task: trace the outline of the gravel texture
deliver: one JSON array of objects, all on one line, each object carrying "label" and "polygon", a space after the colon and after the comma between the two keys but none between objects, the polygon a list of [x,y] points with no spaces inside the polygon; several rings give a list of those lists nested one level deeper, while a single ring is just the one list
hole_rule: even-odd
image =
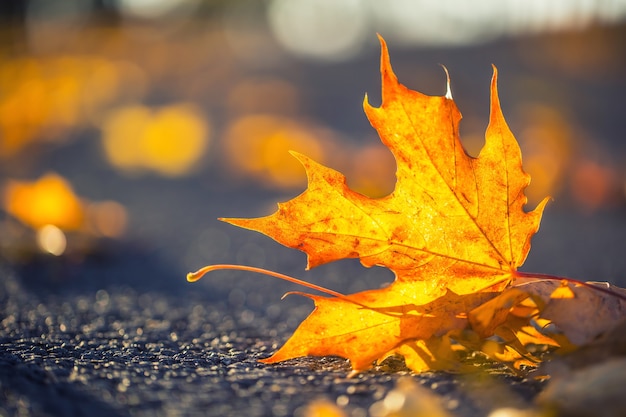
[{"label": "gravel texture", "polygon": [[[65,416],[236,416],[280,416],[301,415],[304,406],[317,399],[323,398],[341,404],[351,416],[365,416],[372,404],[384,398],[399,378],[410,374],[397,365],[394,369],[376,369],[348,379],[349,365],[340,358],[306,358],[275,365],[263,365],[256,360],[267,355],[288,335],[286,328],[276,324],[292,316],[303,316],[310,306],[295,307],[272,318],[250,310],[236,311],[226,303],[217,301],[207,303],[200,293],[172,294],[138,291],[129,287],[102,289],[89,293],[56,294],[44,286],[27,285],[8,268],[3,268],[0,292],[2,325],[0,331],[0,415]],[[505,373],[493,373],[493,383],[507,393],[506,399],[485,397],[480,388],[482,382],[471,378],[441,373],[425,373],[411,377],[438,395],[445,406],[458,416],[484,414],[501,403],[525,405],[540,389],[539,383],[521,380]]]}]

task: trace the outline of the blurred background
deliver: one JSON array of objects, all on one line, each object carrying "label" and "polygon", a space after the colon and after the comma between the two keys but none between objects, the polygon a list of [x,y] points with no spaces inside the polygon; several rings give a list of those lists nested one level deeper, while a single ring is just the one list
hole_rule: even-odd
[{"label": "blurred background", "polygon": [[[217,217],[257,217],[274,211],[276,201],[285,201],[305,190],[305,172],[286,151],[294,149],[344,173],[354,189],[377,198],[393,190],[395,163],[362,113],[362,101],[366,92],[372,104],[380,104],[378,32],[387,39],[395,72],[406,86],[433,95],[445,95],[445,75],[439,64],[449,68],[454,98],[464,116],[460,134],[470,154],[478,154],[488,119],[491,64],[498,66],[502,109],[522,148],[525,167],[533,179],[527,193],[532,205],[548,194],[553,197],[525,269],[585,279],[626,283],[626,113],[626,0],[484,0],[478,1],[354,0],[2,0],[0,10],[0,257],[17,268],[27,284],[80,291],[115,284],[147,289],[186,289],[185,273],[209,263],[241,263],[287,272],[344,291],[358,291],[392,278],[389,271],[356,269],[356,262],[304,273],[305,257],[262,236],[218,222]],[[225,272],[199,284],[217,297],[227,297],[232,305],[260,305],[266,301],[252,290],[276,284],[269,278],[239,278]],[[270,296],[278,302],[280,288]]]}]

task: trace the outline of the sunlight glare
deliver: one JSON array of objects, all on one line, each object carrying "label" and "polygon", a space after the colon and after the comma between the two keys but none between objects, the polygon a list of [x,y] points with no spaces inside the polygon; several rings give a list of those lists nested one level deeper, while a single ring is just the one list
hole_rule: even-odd
[{"label": "sunlight glare", "polygon": [[268,11],[268,19],[270,27],[279,43],[293,53],[325,60],[347,60],[359,52],[366,36],[367,30],[366,6],[362,0],[275,0],[270,3]]}]

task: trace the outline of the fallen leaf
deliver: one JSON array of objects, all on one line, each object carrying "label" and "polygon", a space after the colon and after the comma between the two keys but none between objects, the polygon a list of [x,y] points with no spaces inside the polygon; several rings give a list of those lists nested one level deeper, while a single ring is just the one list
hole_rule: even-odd
[{"label": "fallen leaf", "polygon": [[[262,362],[273,363],[307,355],[336,355],[349,359],[354,371],[361,371],[393,355],[401,355],[412,371],[441,370],[466,370],[457,353],[462,347],[481,352],[515,368],[540,362],[543,351],[537,345],[568,348],[580,337],[586,339],[611,327],[584,325],[576,334],[578,307],[588,319],[594,316],[589,308],[604,307],[611,295],[626,299],[624,294],[591,295],[554,276],[545,286],[538,277],[549,277],[518,272],[530,249],[530,238],[537,232],[547,197],[532,211],[523,210],[527,201],[524,191],[531,180],[522,168],[521,151],[503,116],[499,101],[495,66],[491,86],[491,108],[484,146],[476,158],[467,155],[459,139],[460,113],[452,99],[449,84],[445,96],[427,96],[401,85],[393,72],[385,42],[381,37],[382,105],[376,109],[365,98],[364,109],[368,119],[395,158],[397,166],[395,188],[388,196],[373,199],[348,188],[344,175],[301,154],[291,152],[307,171],[308,187],[301,195],[279,205],[275,213],[258,219],[222,218],[223,221],[267,235],[284,245],[307,253],[307,269],[339,259],[358,258],[365,267],[383,266],[395,272],[395,281],[385,288],[344,295],[270,271],[265,273],[332,295],[328,297],[298,293],[312,299],[316,307],[281,348]],[[229,268],[260,272],[251,266],[213,265],[187,275],[192,282],[211,270]],[[612,323],[625,313],[620,300],[606,313]],[[556,324],[565,334],[551,333],[551,324]],[[582,299],[589,301],[590,307],[579,305]],[[567,313],[559,311],[561,305],[567,305]]]},{"label": "fallen leaf", "polygon": [[594,366],[609,359],[626,358],[626,319],[622,319],[618,324],[578,350],[554,357],[550,362],[542,363],[535,373],[543,375],[548,375],[561,378],[566,378],[573,371],[588,367]]},{"label": "fallen leaf", "polygon": [[520,289],[545,303],[542,309],[540,316],[548,320],[556,326],[567,338],[573,344],[579,346],[587,344],[599,335],[611,329],[626,318],[626,290],[611,285],[607,283],[592,282],[586,283],[570,283],[566,285],[568,291],[564,297],[563,283],[553,280],[543,280],[531,280],[517,284],[516,288]]},{"label": "fallen leaf", "polygon": [[[304,251],[308,256],[308,268],[343,258],[359,258],[364,266],[382,265],[392,270],[397,278],[387,289],[368,291],[348,296],[349,300],[311,296],[317,307],[280,351],[264,361],[270,363],[298,356],[335,354],[349,358],[355,370],[365,369],[391,351],[405,353],[402,344],[442,336],[467,325],[467,313],[486,300],[482,290],[498,291],[504,288],[524,261],[530,248],[530,238],[538,229],[546,198],[531,213],[523,210],[526,198],[523,192],[530,178],[522,169],[520,150],[502,115],[497,94],[497,72],[495,68],[491,88],[491,115],[485,145],[478,158],[467,156],[457,134],[461,116],[448,90],[446,96],[427,96],[401,85],[392,70],[386,45],[381,37],[382,106],[374,108],[365,99],[364,108],[371,123],[397,160],[396,187],[389,196],[374,200],[351,190],[342,174],[297,153],[292,153],[305,167],[308,179],[308,190],[292,200],[278,205],[278,210],[270,216],[254,219],[221,219],[232,224],[266,234],[284,245]],[[436,314],[426,315],[419,309],[433,309]]]},{"label": "fallen leaf", "polygon": [[461,334],[456,337],[457,341],[472,350],[483,352],[486,356],[509,365],[514,369],[519,370],[522,365],[529,366],[534,366],[541,361],[540,356],[534,353],[544,354],[544,349],[536,349],[536,345],[556,347],[570,346],[566,339],[564,344],[552,335],[541,333],[538,322],[541,307],[534,302],[530,294],[516,287],[509,287],[492,299],[469,312],[469,320],[471,331],[477,333],[476,337],[467,338],[467,332]]},{"label": "fallen leaf", "polygon": [[502,115],[497,94],[497,72],[495,68],[491,88],[491,114],[484,147],[476,159],[465,154],[457,132],[461,115],[449,93],[445,96],[427,96],[401,85],[392,70],[386,45],[381,37],[382,51],[381,65],[383,100],[381,107],[374,108],[365,100],[364,109],[372,125],[395,157],[397,166],[395,190],[387,197],[371,199],[350,189],[343,174],[317,163],[304,155],[293,153],[307,171],[308,189],[293,200],[280,204],[273,215],[255,219],[221,219],[232,224],[266,234],[284,245],[304,251],[308,256],[308,268],[340,259],[358,257],[365,266],[382,265],[395,272],[397,281],[427,282],[424,291],[439,296],[448,288],[458,294],[470,293],[511,279],[514,271],[524,262],[530,248],[530,238],[538,229],[542,211],[548,200],[544,199],[534,211],[526,212],[522,209],[527,200],[523,191],[531,179],[522,169],[520,150]]},{"label": "fallen leaf", "polygon": [[[406,365],[417,372],[432,369],[454,369],[459,366],[458,361],[450,361],[447,350],[432,338],[441,338],[451,331],[467,327],[467,312],[494,296],[494,293],[476,293],[457,295],[450,291],[440,298],[417,305],[410,302],[417,299],[419,295],[411,294],[411,285],[400,283],[383,289],[360,292],[343,298],[331,298],[302,294],[314,300],[316,308],[278,352],[261,362],[273,363],[296,357],[311,355],[318,356],[335,355],[350,359],[353,370],[360,371],[369,368],[374,361],[396,352],[408,358]],[[415,344],[417,340],[426,342],[419,349]]]}]

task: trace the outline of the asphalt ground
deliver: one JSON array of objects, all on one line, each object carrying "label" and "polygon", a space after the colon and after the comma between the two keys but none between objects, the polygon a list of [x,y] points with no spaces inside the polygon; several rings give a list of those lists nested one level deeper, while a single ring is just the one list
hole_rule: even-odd
[{"label": "asphalt ground", "polygon": [[256,360],[268,356],[288,334],[287,327],[276,324],[306,314],[306,306],[292,308],[271,316],[248,309],[241,311],[219,301],[208,302],[190,291],[184,297],[120,287],[88,294],[63,295],[34,291],[4,267],[1,292],[3,325],[0,334],[0,415],[72,416],[279,416],[302,415],[305,406],[318,399],[341,403],[350,415],[363,416],[375,402],[382,400],[400,378],[408,376],[434,392],[455,416],[483,415],[498,406],[525,406],[541,388],[540,383],[515,377],[501,370],[491,371],[492,382],[507,393],[507,399],[488,397],[479,382],[471,378],[443,373],[411,374],[399,364],[375,369],[352,378],[347,378],[350,368],[341,358],[305,358],[274,365],[263,365]]}]

